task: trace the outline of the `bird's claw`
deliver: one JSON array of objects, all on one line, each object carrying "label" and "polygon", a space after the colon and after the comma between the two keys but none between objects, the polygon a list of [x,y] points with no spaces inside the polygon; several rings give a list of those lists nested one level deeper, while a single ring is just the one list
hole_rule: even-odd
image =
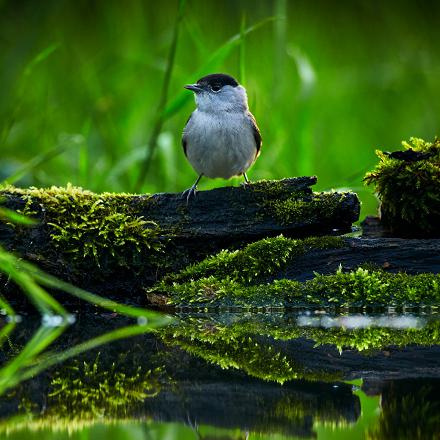
[{"label": "bird's claw", "polygon": [[188,206],[191,196],[196,197],[197,187],[198,186],[194,185],[193,186],[182,192],[182,196],[181,197],[182,199],[186,198],[186,203]]},{"label": "bird's claw", "polygon": [[248,188],[250,185],[250,181],[247,176],[246,173],[243,173],[244,180],[245,181],[241,183],[241,186],[245,187],[243,188]]}]

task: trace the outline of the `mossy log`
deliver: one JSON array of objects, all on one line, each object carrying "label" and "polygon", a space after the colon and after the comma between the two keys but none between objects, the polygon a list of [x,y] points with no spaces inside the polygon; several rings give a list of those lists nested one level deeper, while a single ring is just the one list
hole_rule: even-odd
[{"label": "mossy log", "polygon": [[53,274],[79,284],[108,281],[114,286],[129,278],[130,289],[153,282],[164,273],[178,269],[224,248],[234,248],[263,237],[282,234],[295,237],[351,232],[352,223],[358,219],[360,206],[357,195],[352,192],[313,192],[311,188],[316,182],[316,177],[301,177],[276,181],[262,181],[239,187],[226,187],[200,192],[188,202],[181,194],[163,193],[151,195],[97,194],[70,186],[65,188],[23,189],[8,187],[0,191],[3,206],[34,218],[38,223],[31,227],[13,225],[7,220],[0,221],[0,245],[38,264]]},{"label": "mossy log", "polygon": [[[151,288],[147,299],[153,303],[178,304],[197,287],[210,292],[246,289],[258,284],[262,286],[275,280],[305,281],[314,278],[315,273],[332,274],[341,266],[343,271],[353,270],[367,263],[391,272],[426,273],[440,273],[440,240],[410,240],[390,238],[373,239],[328,236],[297,239],[309,235],[319,236],[350,231],[352,223],[359,216],[359,200],[353,192],[315,193],[311,189],[316,177],[302,177],[293,179],[257,182],[245,187],[229,187],[200,192],[188,203],[178,194],[158,194],[150,196],[140,196],[121,194],[97,194],[74,187],[24,190],[10,187],[0,192],[6,207],[36,218],[37,224],[31,227],[14,225],[6,221],[0,222],[0,244],[34,262],[51,273],[93,291],[136,302],[146,301],[141,287]],[[169,302],[172,290],[177,291],[173,283],[180,285],[182,298]],[[408,280],[422,289],[432,279]],[[285,283],[283,290],[296,288],[299,296],[303,287]],[[357,274],[368,284],[370,275]],[[320,303],[317,296],[310,304]],[[272,285],[277,292],[281,285]],[[413,298],[410,302],[424,302]],[[399,297],[399,304],[406,299]],[[265,296],[272,291],[266,289]]]}]

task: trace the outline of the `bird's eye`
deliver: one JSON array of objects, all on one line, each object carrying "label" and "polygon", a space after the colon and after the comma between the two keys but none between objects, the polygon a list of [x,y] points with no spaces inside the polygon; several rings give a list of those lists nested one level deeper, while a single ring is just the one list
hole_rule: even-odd
[{"label": "bird's eye", "polygon": [[211,86],[211,90],[214,92],[216,92],[220,91],[221,87],[220,85],[216,84]]}]

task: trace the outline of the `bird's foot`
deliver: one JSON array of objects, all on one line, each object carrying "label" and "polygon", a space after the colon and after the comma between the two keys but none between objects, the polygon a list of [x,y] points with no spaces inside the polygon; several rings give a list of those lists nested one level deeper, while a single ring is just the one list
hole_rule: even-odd
[{"label": "bird's foot", "polygon": [[246,173],[243,173],[243,178],[244,176],[245,181],[241,183],[241,186],[245,187],[243,188],[248,188],[250,185],[250,181],[247,176]]},{"label": "bird's foot", "polygon": [[188,190],[183,191],[181,197],[182,199],[186,198],[186,202],[188,206],[190,199],[193,195],[194,198],[196,195],[197,190],[197,186],[195,183],[194,185],[187,189]]}]

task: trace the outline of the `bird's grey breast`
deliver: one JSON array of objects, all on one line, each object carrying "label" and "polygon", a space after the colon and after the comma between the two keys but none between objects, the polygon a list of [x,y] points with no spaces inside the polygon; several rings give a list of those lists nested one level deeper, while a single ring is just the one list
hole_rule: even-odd
[{"label": "bird's grey breast", "polygon": [[227,178],[244,173],[250,166],[256,158],[257,148],[253,131],[252,120],[246,112],[203,112],[195,109],[184,130],[183,141],[188,159],[197,172],[212,178],[218,177]]}]

